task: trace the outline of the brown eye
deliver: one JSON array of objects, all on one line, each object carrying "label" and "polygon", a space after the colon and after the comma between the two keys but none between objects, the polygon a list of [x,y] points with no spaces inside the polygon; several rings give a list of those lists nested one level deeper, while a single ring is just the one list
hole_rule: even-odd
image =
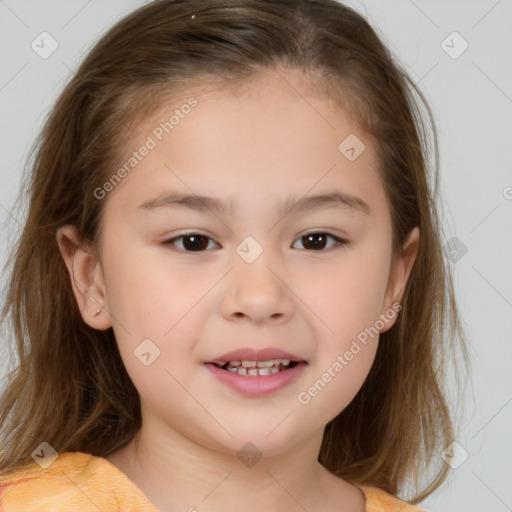
[{"label": "brown eye", "polygon": [[330,238],[336,241],[330,247],[338,245],[347,245],[349,242],[329,233],[319,232],[315,232],[313,233],[309,233],[299,238],[302,242],[306,249],[317,251],[321,251],[325,249],[327,241]]},{"label": "brown eye", "polygon": [[[304,235],[298,239],[303,243],[304,249],[320,252],[335,246],[344,246],[349,244],[349,242],[329,233],[321,232],[315,232]],[[204,235],[197,233],[190,233],[175,237],[162,243],[165,245],[173,245],[175,246],[178,240],[182,240],[182,247],[178,247],[178,250],[182,252],[203,252],[208,248],[208,244],[212,239]],[[330,239],[335,241],[329,247],[328,242],[329,238]]]},{"label": "brown eye", "polygon": [[163,245],[172,245],[178,240],[183,239],[183,246],[182,250],[186,252],[203,252],[208,246],[208,241],[211,240],[209,237],[196,233],[190,233],[192,234],[181,235],[172,239],[165,241]]}]

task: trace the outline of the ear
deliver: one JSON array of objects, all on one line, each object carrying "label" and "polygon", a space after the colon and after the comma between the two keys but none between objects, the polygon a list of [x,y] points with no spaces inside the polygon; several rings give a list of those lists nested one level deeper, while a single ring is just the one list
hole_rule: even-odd
[{"label": "ear", "polygon": [[420,232],[417,226],[410,231],[401,251],[392,263],[383,306],[382,315],[391,310],[395,312],[390,320],[386,314],[387,321],[384,328],[379,332],[381,333],[386,331],[392,327],[398,317],[397,313],[397,305],[401,303],[404,293],[406,285],[408,279],[418,252]]},{"label": "ear", "polygon": [[82,243],[75,227],[70,224],[59,228],[56,233],[56,237],[59,248],[70,275],[72,288],[84,321],[90,326],[99,330],[105,330],[112,326],[111,319],[107,309],[107,296],[101,266],[94,250],[88,245]]}]

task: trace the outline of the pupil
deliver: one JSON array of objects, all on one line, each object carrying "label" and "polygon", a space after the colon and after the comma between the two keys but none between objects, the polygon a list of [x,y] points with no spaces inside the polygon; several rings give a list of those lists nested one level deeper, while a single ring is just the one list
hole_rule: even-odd
[{"label": "pupil", "polygon": [[[306,246],[311,240],[313,240],[318,237],[323,239],[324,244],[326,240],[326,237],[325,235],[321,233],[316,233],[318,234],[312,234],[306,235],[302,238],[307,240],[307,243],[303,244]],[[319,248],[318,243],[312,242],[313,249],[317,249]],[[320,249],[324,247],[321,241],[320,244]]]},{"label": "pupil", "polygon": [[[188,235],[183,237],[183,244],[186,249],[194,251],[203,249],[207,247],[207,237],[200,235]],[[187,243],[187,240],[192,240],[192,243]],[[201,239],[203,242],[201,245]],[[206,244],[204,243],[206,240]]]}]

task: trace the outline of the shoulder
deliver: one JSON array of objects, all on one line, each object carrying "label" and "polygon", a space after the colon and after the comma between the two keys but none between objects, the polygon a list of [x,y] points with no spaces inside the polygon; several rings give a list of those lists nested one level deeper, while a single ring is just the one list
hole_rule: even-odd
[{"label": "shoulder", "polygon": [[57,512],[73,510],[77,512],[101,511],[132,511],[157,512],[137,487],[104,458],[81,452],[65,452],[58,455],[56,459],[46,468],[35,461],[26,467],[4,475],[0,475],[0,511],[5,512],[29,511],[34,512]]},{"label": "shoulder", "polygon": [[428,512],[423,509],[404,501],[376,486],[358,485],[365,495],[366,501],[366,512]]}]

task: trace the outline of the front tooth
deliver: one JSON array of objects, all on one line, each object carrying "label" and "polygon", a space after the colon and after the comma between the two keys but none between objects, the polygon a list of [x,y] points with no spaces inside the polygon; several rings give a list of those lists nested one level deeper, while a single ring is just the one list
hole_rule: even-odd
[{"label": "front tooth", "polygon": [[279,363],[279,360],[271,359],[273,360],[263,361],[259,361],[257,362],[257,366],[260,368],[268,368],[274,365]]},{"label": "front tooth", "polygon": [[254,376],[258,375],[258,369],[254,368],[251,368],[247,370],[248,375],[250,375]]},{"label": "front tooth", "polygon": [[255,367],[256,365],[256,361],[242,360],[242,366],[247,368],[248,367]]},{"label": "front tooth", "polygon": [[240,366],[241,362],[242,361],[229,361],[229,364],[234,367]]},{"label": "front tooth", "polygon": [[247,375],[247,371],[246,368],[239,368],[237,371],[238,374],[241,375]]}]

